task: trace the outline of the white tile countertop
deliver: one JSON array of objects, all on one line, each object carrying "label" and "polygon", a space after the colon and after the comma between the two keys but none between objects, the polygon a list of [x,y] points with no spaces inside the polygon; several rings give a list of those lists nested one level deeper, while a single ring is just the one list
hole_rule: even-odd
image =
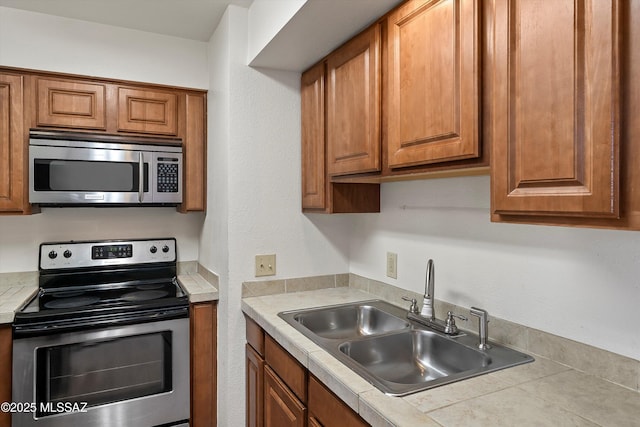
[{"label": "white tile countertop", "polygon": [[14,319],[14,312],[18,309],[32,297],[38,290],[38,274],[35,272],[27,272],[23,273],[6,273],[0,275],[0,324],[12,323]]},{"label": "white tile countertop", "polygon": [[198,273],[193,273],[179,274],[177,277],[178,282],[189,296],[189,301],[193,303],[217,300],[219,299],[219,293],[217,288]]},{"label": "white tile countertop", "polygon": [[347,287],[243,298],[242,310],[346,403],[372,426],[445,426],[557,426],[564,425],[587,426],[638,426],[640,422],[640,393],[579,371],[534,354],[535,362],[484,375],[467,380],[402,397],[391,397],[384,394],[277,316],[277,312],[380,298],[363,290]]}]

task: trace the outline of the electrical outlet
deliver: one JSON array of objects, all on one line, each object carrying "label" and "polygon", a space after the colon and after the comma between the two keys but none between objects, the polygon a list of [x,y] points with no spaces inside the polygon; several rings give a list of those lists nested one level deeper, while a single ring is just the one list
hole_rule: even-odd
[{"label": "electrical outlet", "polygon": [[255,277],[267,276],[271,276],[276,274],[276,254],[268,254],[266,255],[255,255]]},{"label": "electrical outlet", "polygon": [[391,278],[397,279],[397,254],[395,253],[387,252],[386,275]]}]

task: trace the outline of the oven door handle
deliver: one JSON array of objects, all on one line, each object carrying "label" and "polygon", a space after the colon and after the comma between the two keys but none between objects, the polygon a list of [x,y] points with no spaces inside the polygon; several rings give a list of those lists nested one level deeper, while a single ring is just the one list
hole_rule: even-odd
[{"label": "oven door handle", "polygon": [[151,322],[189,317],[189,311],[188,307],[180,307],[178,308],[173,308],[128,314],[119,314],[82,319],[63,320],[56,322],[47,322],[19,325],[14,325],[13,329],[15,338],[47,335],[80,330],[84,330]]},{"label": "oven door handle", "polygon": [[138,202],[142,203],[144,195],[144,159],[143,152],[139,152],[139,176],[138,197]]}]

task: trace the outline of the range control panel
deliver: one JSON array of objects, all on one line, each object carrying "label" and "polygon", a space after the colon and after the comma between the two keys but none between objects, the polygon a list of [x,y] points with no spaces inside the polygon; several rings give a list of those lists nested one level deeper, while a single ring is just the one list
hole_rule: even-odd
[{"label": "range control panel", "polygon": [[69,242],[44,243],[40,244],[39,265],[41,270],[51,270],[122,265],[144,264],[162,262],[175,262],[177,258],[176,253],[176,242],[175,238],[134,240],[126,241],[122,240]]}]

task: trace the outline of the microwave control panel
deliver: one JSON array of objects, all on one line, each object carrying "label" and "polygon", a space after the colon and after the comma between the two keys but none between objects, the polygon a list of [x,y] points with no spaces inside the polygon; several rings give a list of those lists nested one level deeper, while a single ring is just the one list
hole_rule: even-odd
[{"label": "microwave control panel", "polygon": [[170,161],[175,159],[173,159],[158,158],[157,167],[157,192],[164,193],[177,193],[179,190],[179,170],[177,158],[175,162]]}]

